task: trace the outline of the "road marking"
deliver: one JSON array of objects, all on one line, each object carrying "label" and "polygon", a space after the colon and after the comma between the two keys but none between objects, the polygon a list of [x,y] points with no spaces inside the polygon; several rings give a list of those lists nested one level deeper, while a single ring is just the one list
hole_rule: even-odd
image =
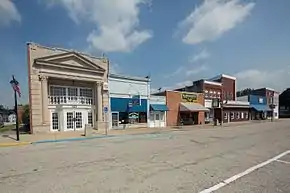
[{"label": "road marking", "polygon": [[211,187],[201,191],[198,193],[210,193],[215,191],[227,185],[244,176],[249,174],[254,171],[267,165],[271,163],[272,162],[279,160],[282,157],[290,153],[290,150],[288,150],[266,161],[252,167],[246,170],[245,171],[231,177]]},{"label": "road marking", "polygon": [[279,160],[279,159],[275,161],[286,164],[290,164],[290,162],[282,160]]}]

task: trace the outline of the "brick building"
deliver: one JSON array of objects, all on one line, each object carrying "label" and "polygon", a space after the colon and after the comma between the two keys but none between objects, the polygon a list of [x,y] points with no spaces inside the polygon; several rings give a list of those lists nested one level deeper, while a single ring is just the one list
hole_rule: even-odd
[{"label": "brick building", "polygon": [[221,99],[222,91],[222,83],[218,82],[210,81],[202,79],[200,80],[194,81],[192,85],[191,86],[183,87],[185,88],[176,89],[176,91],[181,91],[192,92],[203,93],[204,95],[204,106],[210,110],[207,112],[205,112],[205,123],[209,123],[213,121],[214,117],[214,110],[212,107],[212,100],[215,98]]},{"label": "brick building", "polygon": [[208,109],[203,106],[204,102],[204,97],[202,93],[189,92],[171,91],[165,91],[160,93],[154,94],[156,95],[165,96],[166,98],[166,104],[169,110],[167,113],[167,126],[174,126],[178,125],[182,121],[184,125],[204,124],[205,120],[204,115],[204,113],[209,111],[209,109]]},{"label": "brick building", "polygon": [[[223,120],[223,122],[245,121],[249,119],[249,102],[236,101],[236,79],[235,77],[223,74],[214,77],[207,80],[202,79],[200,80],[194,81],[192,85],[182,88],[176,89],[176,91],[182,91],[202,93],[204,94],[204,106],[211,110],[205,113],[205,122],[210,122],[214,120],[214,119],[218,119],[219,121]],[[221,109],[220,103],[217,108],[213,108],[212,103],[213,99],[218,99],[223,105],[223,109]]]}]

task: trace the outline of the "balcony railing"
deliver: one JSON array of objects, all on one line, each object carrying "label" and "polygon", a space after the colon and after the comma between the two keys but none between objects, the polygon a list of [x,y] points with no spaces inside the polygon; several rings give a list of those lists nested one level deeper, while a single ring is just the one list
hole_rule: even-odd
[{"label": "balcony railing", "polygon": [[52,105],[62,104],[77,105],[92,105],[93,103],[93,99],[90,97],[74,96],[49,96],[49,104]]}]

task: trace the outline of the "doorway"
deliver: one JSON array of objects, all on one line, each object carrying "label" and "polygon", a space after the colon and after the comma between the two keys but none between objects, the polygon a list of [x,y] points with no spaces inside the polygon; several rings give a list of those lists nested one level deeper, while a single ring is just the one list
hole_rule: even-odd
[{"label": "doorway", "polygon": [[77,110],[73,111],[66,111],[64,114],[64,130],[67,131],[73,131],[80,130],[84,129],[84,111],[80,110]]},{"label": "doorway", "polygon": [[113,112],[111,113],[112,121],[112,128],[114,129],[118,129],[119,125],[119,112]]}]

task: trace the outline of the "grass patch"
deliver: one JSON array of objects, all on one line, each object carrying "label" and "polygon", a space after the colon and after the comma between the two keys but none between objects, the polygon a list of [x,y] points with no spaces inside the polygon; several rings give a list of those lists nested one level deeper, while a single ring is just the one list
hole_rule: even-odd
[{"label": "grass patch", "polygon": [[14,125],[7,125],[5,126],[0,128],[0,133],[2,133],[10,130],[15,129],[16,126]]}]

